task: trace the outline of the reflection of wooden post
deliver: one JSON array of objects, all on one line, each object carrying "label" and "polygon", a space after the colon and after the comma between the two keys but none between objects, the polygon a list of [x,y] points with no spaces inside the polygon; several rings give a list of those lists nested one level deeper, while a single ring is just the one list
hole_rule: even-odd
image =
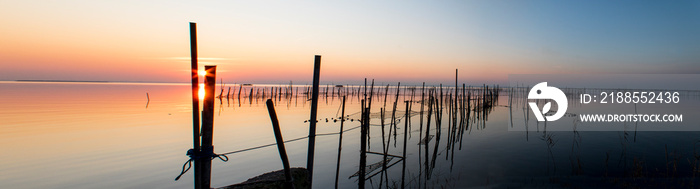
[{"label": "reflection of wooden post", "polygon": [[313,184],[313,168],[314,158],[315,142],[316,130],[317,112],[319,89],[320,67],[321,62],[321,58],[320,54],[315,56],[314,67],[313,83],[312,96],[310,121],[309,136],[308,150],[307,159],[307,167],[309,175],[309,180],[310,188]]},{"label": "reflection of wooden post", "polygon": [[[200,121],[199,107],[198,68],[197,50],[196,27],[196,23],[190,22],[190,31],[191,53],[191,70],[192,96],[192,100],[193,126],[193,150],[196,157],[200,151],[199,121]],[[195,171],[194,176],[194,183],[196,189],[200,189],[201,181],[201,176],[200,172],[201,166],[201,162],[199,159],[195,159],[195,163],[194,168]]]},{"label": "reflection of wooden post", "polygon": [[206,73],[204,84],[205,82],[205,95],[203,104],[202,115],[202,126],[201,130],[202,134],[202,155],[201,159],[202,163],[202,182],[201,184],[202,188],[206,189],[210,188],[211,168],[211,158],[213,154],[213,126],[214,104],[215,81],[216,71],[216,66],[205,66]]},{"label": "reflection of wooden post", "polygon": [[266,102],[267,107],[270,117],[272,124],[275,137],[279,153],[282,160],[285,176],[285,188],[293,188],[292,178],[291,171],[286,151],[283,138],[281,133],[279,123],[274,107],[273,101],[269,98]]}]

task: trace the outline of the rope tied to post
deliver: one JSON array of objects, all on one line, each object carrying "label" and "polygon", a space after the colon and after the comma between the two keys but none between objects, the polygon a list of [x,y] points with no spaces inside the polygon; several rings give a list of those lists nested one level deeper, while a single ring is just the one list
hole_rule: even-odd
[{"label": "rope tied to post", "polygon": [[230,159],[224,154],[217,154],[213,152],[213,147],[209,147],[211,148],[203,148],[203,150],[198,153],[193,149],[188,150],[186,155],[190,157],[187,161],[183,164],[181,172],[175,179],[175,181],[179,180],[186,172],[190,170],[192,166],[192,162],[198,159],[207,158],[207,157],[212,159],[217,158],[224,162],[226,162]]},{"label": "rope tied to post", "polygon": [[[276,143],[264,145],[249,148],[235,151],[218,154],[213,153],[213,149],[209,155],[212,159],[217,158],[226,163],[229,159],[227,155],[239,153],[248,151],[255,150],[275,145]],[[194,149],[189,149],[186,154],[191,158],[183,164],[181,173],[175,178],[176,181],[191,168],[191,163],[196,159],[202,158],[208,156],[204,156],[196,154]],[[284,143],[297,141],[308,138],[308,136],[298,138],[284,141]],[[335,135],[341,132],[335,132],[333,133],[326,133],[316,134],[316,136],[320,136]],[[342,132],[346,132],[360,128],[360,126],[355,126],[357,127],[350,128],[342,131]]]}]

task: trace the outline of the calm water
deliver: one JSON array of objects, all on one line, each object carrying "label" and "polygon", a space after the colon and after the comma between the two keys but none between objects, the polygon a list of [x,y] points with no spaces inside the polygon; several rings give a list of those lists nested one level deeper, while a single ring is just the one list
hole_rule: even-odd
[{"label": "calm water", "polygon": [[[4,151],[0,157],[0,188],[189,188],[193,186],[192,172],[188,172],[178,181],[172,180],[180,173],[183,163],[189,159],[185,154],[192,146],[191,96],[189,85],[168,84],[66,83],[32,83],[2,82],[0,88],[0,145]],[[545,132],[543,126],[532,122],[528,132],[507,131],[512,119],[523,123],[522,105],[510,106],[508,93],[502,94],[485,120],[472,117],[461,133],[451,127],[446,101],[439,130],[432,116],[430,131],[432,138],[426,145],[418,145],[426,130],[427,111],[424,116],[423,132],[420,128],[420,86],[414,93],[406,155],[406,184],[411,188],[426,187],[515,187],[622,186],[673,185],[683,187],[698,187],[700,148],[700,132],[656,132],[613,131]],[[244,95],[240,98],[217,100],[214,121],[214,152],[223,153],[276,143],[263,98],[248,99]],[[281,169],[282,165],[275,145],[228,155],[229,162],[213,161],[212,186],[217,187],[238,183],[262,173]],[[350,177],[359,169],[360,129],[355,129],[359,125],[360,97],[351,95],[347,100],[345,113],[355,120],[345,122],[339,174],[339,187],[356,189],[358,177]],[[276,100],[276,107],[285,141],[307,136],[310,101],[300,95]],[[317,136],[314,186],[318,188],[332,188],[335,181],[339,134]],[[401,156],[403,149],[405,101],[411,99],[411,92],[402,90],[396,114],[399,127],[389,135],[389,124],[396,90],[390,89],[385,107],[383,95],[375,96],[371,112],[379,114],[379,108],[388,108],[385,130],[390,154]],[[319,104],[317,133],[338,133],[340,124],[332,119],[340,116],[341,99],[330,94],[327,98],[322,92]],[[292,167],[306,167],[307,139],[285,143]],[[367,181],[368,185],[398,186],[401,181],[401,162],[396,157],[388,164],[399,163],[387,169],[388,182],[378,174]],[[383,143],[379,116],[373,116],[369,151],[381,152]],[[688,110],[687,117],[698,117],[698,98],[690,98],[681,108]],[[381,161],[381,155],[367,154],[367,165]],[[384,87],[377,87],[375,91],[384,91]],[[378,173],[381,168],[367,174]],[[698,122],[686,123],[700,126]]]}]

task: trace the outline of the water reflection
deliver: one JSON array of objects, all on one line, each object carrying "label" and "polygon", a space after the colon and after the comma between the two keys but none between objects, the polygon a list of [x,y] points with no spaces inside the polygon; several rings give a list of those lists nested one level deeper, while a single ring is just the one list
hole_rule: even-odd
[{"label": "water reflection", "polygon": [[[511,178],[532,175],[536,178],[552,177],[557,178],[567,175],[582,176],[625,178],[629,174],[640,176],[643,171],[633,170],[648,167],[651,160],[630,156],[631,131],[623,131],[613,136],[620,139],[616,142],[609,140],[610,133],[583,133],[576,129],[578,122],[573,123],[573,131],[563,133],[550,130],[545,122],[534,122],[534,132],[538,134],[539,142],[543,148],[530,145],[530,122],[526,100],[517,94],[527,94],[523,90],[494,88],[489,86],[473,87],[462,87],[459,94],[454,88],[430,87],[419,87],[405,88],[389,86],[376,91],[369,89],[369,95],[376,98],[364,98],[370,102],[378,100],[381,108],[375,112],[369,112],[370,125],[368,140],[368,164],[365,168],[367,183],[377,187],[388,187],[397,186],[397,179],[409,175],[405,186],[418,187],[443,186],[472,186],[502,182],[509,183],[523,181]],[[406,146],[408,151],[419,152],[405,156],[397,156],[403,148],[397,140],[401,134],[397,125],[403,121],[409,123],[412,116],[419,116],[418,130],[412,130],[408,134],[415,132],[420,136],[414,141],[420,148]],[[481,141],[490,136],[499,136],[501,140],[495,139],[485,139],[494,143],[515,142],[506,150],[492,150],[477,146],[473,143],[467,143],[467,152],[463,150],[464,140]],[[333,105],[335,96],[347,95],[359,98],[365,89],[361,86],[354,89],[350,87],[332,90],[327,96],[322,92],[326,105]],[[508,154],[533,156],[518,160],[498,158],[501,162],[478,156],[471,159],[461,157],[470,157],[468,151],[479,154],[485,151],[500,156]],[[486,175],[470,179],[454,179],[464,173],[465,163],[472,161],[490,164],[497,163],[496,168],[483,165],[466,165],[467,169],[476,172],[486,172]],[[508,132],[496,123],[507,122],[506,126],[511,127],[520,119],[527,129],[522,133],[523,139],[512,138],[521,132]],[[597,155],[605,158],[595,158],[597,150],[590,147],[607,146],[609,142],[619,143],[621,148],[611,148]],[[399,173],[391,167],[403,161],[415,161],[420,163],[409,164],[407,170]],[[680,151],[666,153],[671,164],[679,164]],[[585,135],[593,139],[607,139],[590,145],[584,142]],[[349,120],[360,120],[362,111],[347,115]],[[401,112],[399,105],[401,100],[410,102],[406,107],[408,111]],[[336,161],[336,175],[341,174],[338,170],[343,170],[344,164]],[[346,178],[358,178],[360,171],[355,171]],[[329,123],[328,118],[332,121],[337,117],[328,117],[316,121]],[[412,111],[412,104],[420,105],[420,110]],[[379,152],[371,151],[373,146],[382,146]],[[665,134],[651,134],[652,138],[658,137],[665,138]],[[617,167],[611,166],[611,159],[617,159]],[[604,169],[586,167],[602,164]],[[635,153],[642,153],[641,147],[635,147]],[[490,120],[494,113],[499,113],[496,120]],[[419,99],[414,99],[417,90],[421,94]],[[594,182],[603,185],[615,184],[608,182]],[[436,176],[448,182],[436,182]],[[454,173],[456,164],[461,169]],[[612,158],[613,151],[619,158]],[[447,119],[447,125],[443,125],[443,119]],[[349,179],[353,182],[359,182],[359,179]],[[394,95],[394,99],[388,98],[389,94]],[[499,103],[503,97],[506,103]],[[409,116],[396,116],[404,113]],[[293,100],[286,96],[287,102]],[[643,145],[659,146],[647,143]],[[651,157],[655,163],[659,160]],[[534,169],[534,173],[525,173]],[[576,180],[567,182],[583,182]],[[371,138],[377,138],[373,143]],[[339,186],[343,185],[340,179]]]},{"label": "water reflection", "polygon": [[[375,104],[366,117],[369,122],[365,172],[367,188],[399,188],[403,186],[413,188],[504,186],[509,187],[557,187],[573,185],[587,187],[629,187],[666,186],[686,188],[696,186],[700,167],[700,139],[697,132],[661,132],[635,131],[635,123],[622,123],[623,131],[590,131],[579,130],[580,123],[572,121],[570,131],[552,131],[552,126],[530,119],[525,89],[498,88],[494,86],[462,86],[458,88],[434,86],[390,86],[372,87],[346,85],[342,87],[321,87],[318,126],[317,149],[314,186],[322,187],[357,188],[360,176],[351,177],[359,172],[362,113],[362,100]],[[191,180],[172,181],[186,157],[182,150],[191,147],[191,99],[188,85],[80,84],[55,84],[1,83],[0,129],[0,144],[10,152],[0,158],[0,170],[13,173],[0,177],[0,188],[38,188],[42,187],[107,188],[117,185],[129,188],[184,188],[192,186]],[[286,144],[291,167],[303,167],[306,163],[306,143],[302,142],[308,134],[308,87],[303,85],[227,85],[220,90],[214,129],[216,153],[237,152],[229,155],[231,162],[213,162],[212,186],[219,187],[241,182],[263,173],[280,169],[281,165],[274,144],[264,100],[273,99],[277,107],[282,134],[289,139]],[[700,101],[697,95],[689,95],[679,109],[696,112]],[[512,127],[524,126],[524,131],[507,131]],[[345,96],[346,113],[342,113],[342,96]],[[637,111],[647,111],[648,107],[639,104]],[[400,139],[408,136],[405,146]]]}]

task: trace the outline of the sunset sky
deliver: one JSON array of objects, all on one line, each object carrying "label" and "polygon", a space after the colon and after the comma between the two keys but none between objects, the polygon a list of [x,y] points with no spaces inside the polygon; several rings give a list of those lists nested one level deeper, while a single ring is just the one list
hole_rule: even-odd
[{"label": "sunset sky", "polygon": [[413,1],[102,1],[3,1],[0,6],[0,80],[21,80],[30,79],[183,82],[189,82],[189,22],[197,22],[198,31],[200,66],[207,64],[218,65],[218,77],[229,83],[282,83],[309,84],[312,77],[314,55],[322,55],[321,83],[358,83],[365,77],[386,83],[403,82],[454,83],[454,69],[460,69],[460,81],[473,84],[488,83],[504,83],[510,74],[632,73],[700,74],[700,1]]}]

